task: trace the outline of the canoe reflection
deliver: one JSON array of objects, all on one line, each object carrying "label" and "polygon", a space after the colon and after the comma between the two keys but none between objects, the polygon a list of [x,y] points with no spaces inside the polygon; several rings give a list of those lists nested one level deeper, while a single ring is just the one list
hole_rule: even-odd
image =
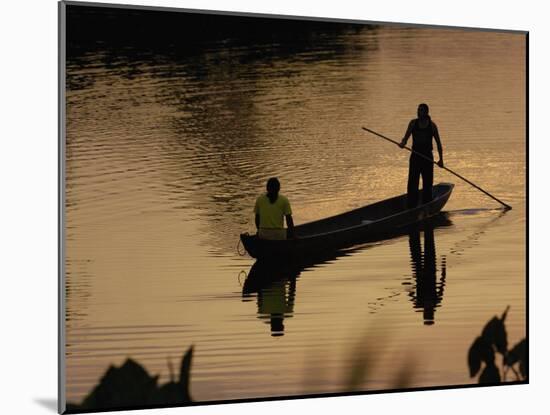
[{"label": "canoe reflection", "polygon": [[426,325],[431,325],[435,323],[435,309],[440,306],[442,301],[446,278],[446,258],[443,257],[441,263],[441,276],[439,281],[437,281],[436,251],[433,224],[427,223],[424,227],[423,233],[424,239],[424,246],[422,250],[420,230],[418,229],[409,233],[409,242],[411,261],[412,273],[414,281],[414,287],[408,292],[415,309],[422,310],[424,323]]},{"label": "canoe reflection", "polygon": [[[243,298],[250,298],[257,294],[258,317],[270,325],[271,336],[282,336],[285,332],[285,319],[293,317],[296,294],[297,279],[304,270],[322,265],[376,245],[370,243],[353,247],[349,249],[335,252],[314,258],[308,258],[301,262],[289,261],[258,260],[253,264],[243,285],[242,294]],[[436,282],[436,262],[434,232],[435,228],[453,226],[447,213],[442,213],[437,216],[420,224],[404,229],[391,237],[408,235],[414,280],[414,286],[409,293],[415,309],[424,309],[424,324],[433,324],[435,309],[441,302],[445,280],[446,266],[443,258],[442,275],[440,282]],[[424,253],[422,250],[420,234],[424,233]]]}]

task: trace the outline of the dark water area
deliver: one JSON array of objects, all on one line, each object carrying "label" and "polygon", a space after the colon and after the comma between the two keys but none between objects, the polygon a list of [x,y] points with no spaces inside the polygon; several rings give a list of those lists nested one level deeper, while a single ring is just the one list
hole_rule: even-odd
[{"label": "dark water area", "polygon": [[327,22],[294,18],[255,17],[244,15],[227,16],[208,12],[177,12],[157,10],[137,10],[101,7],[85,7],[75,5],[67,7],[67,44],[69,57],[76,57],[87,49],[103,48],[107,44],[118,48],[133,47],[142,51],[149,49],[155,53],[162,52],[172,54],[199,54],[212,43],[222,42],[247,47],[252,43],[271,47],[278,46],[280,52],[291,53],[307,47],[314,47],[320,39],[325,38],[329,35],[347,32],[358,32],[375,28],[375,25]]},{"label": "dark water area", "polygon": [[[169,379],[168,360],[195,346],[189,391],[196,401],[236,399],[391,388],[406,362],[413,362],[408,387],[476,384],[469,374],[466,353],[487,320],[510,306],[506,324],[511,344],[526,336],[526,181],[525,38],[520,34],[307,22],[272,21],[235,17],[154,14],[155,18],[138,13],[70,6],[68,10],[66,185],[67,399],[78,403],[98,381],[110,364],[120,365],[130,356],[166,383]],[[255,230],[252,209],[269,176],[280,177],[283,192],[290,200],[296,224],[323,218],[404,193],[408,168],[408,153],[360,130],[363,125],[400,140],[419,102],[427,102],[441,134],[446,165],[499,197],[514,208],[504,214],[495,202],[448,173],[436,168],[434,182],[456,183],[441,223],[381,241],[362,245],[309,265],[274,269],[238,252],[238,234]],[[357,350],[372,356],[364,379],[349,378],[357,366]]]}]

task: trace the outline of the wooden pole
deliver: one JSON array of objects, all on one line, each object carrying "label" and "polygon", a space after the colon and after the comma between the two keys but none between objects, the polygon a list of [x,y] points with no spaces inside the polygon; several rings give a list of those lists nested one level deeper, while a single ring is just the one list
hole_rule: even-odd
[{"label": "wooden pole", "polygon": [[[440,167],[464,181],[479,190],[499,203],[504,206],[506,210],[511,210],[512,208],[511,206],[505,203],[470,181],[459,174],[446,167]],[[392,139],[385,136],[363,126],[362,129],[401,147],[400,143]],[[408,147],[405,146],[401,148],[404,148],[412,153],[429,161],[437,165],[437,163],[432,159],[422,154],[415,151]]]}]

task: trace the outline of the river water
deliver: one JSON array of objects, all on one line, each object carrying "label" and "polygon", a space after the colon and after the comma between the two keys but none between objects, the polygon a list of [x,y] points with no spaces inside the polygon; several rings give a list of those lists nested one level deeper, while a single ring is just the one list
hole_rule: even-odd
[{"label": "river water", "polygon": [[[66,217],[66,318],[67,400],[79,402],[99,380],[110,364],[118,365],[131,356],[163,382],[168,380],[168,359],[177,367],[184,352],[194,344],[190,392],[196,401],[224,400],[395,388],[406,377],[406,387],[417,387],[472,384],[467,365],[467,350],[488,320],[511,306],[506,322],[510,347],[526,336],[526,96],[525,38],[521,34],[397,27],[344,27],[338,30],[317,31],[306,39],[271,38],[257,43],[229,37],[205,41],[191,51],[179,53],[179,40],[159,51],[154,48],[104,43],[70,54],[67,65]],[[278,176],[298,224],[348,210],[405,192],[409,153],[361,130],[362,125],[399,140],[421,101],[429,104],[432,118],[439,126],[446,165],[514,207],[504,214],[497,203],[440,168],[435,171],[435,182],[453,182],[456,186],[446,207],[444,226],[361,247],[345,255],[292,273],[270,285],[251,287],[245,279],[259,272],[252,258],[238,255],[238,234],[254,230],[252,208],[268,177]],[[364,376],[353,375],[361,364],[366,368]]]}]

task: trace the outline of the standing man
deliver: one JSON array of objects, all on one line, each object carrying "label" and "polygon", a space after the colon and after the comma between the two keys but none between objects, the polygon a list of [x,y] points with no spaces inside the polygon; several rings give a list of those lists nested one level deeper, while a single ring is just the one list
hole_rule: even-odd
[{"label": "standing man", "polygon": [[414,153],[410,156],[409,172],[407,190],[407,204],[409,208],[417,207],[418,202],[418,189],[420,176],[422,176],[422,203],[425,204],[432,200],[433,169],[432,138],[435,139],[439,156],[438,166],[443,167],[443,154],[441,142],[436,124],[432,121],[429,115],[429,109],[427,104],[423,103],[418,106],[417,114],[418,118],[410,121],[406,132],[399,146],[403,149],[412,133],[413,139],[412,150],[429,159],[428,160]]}]

